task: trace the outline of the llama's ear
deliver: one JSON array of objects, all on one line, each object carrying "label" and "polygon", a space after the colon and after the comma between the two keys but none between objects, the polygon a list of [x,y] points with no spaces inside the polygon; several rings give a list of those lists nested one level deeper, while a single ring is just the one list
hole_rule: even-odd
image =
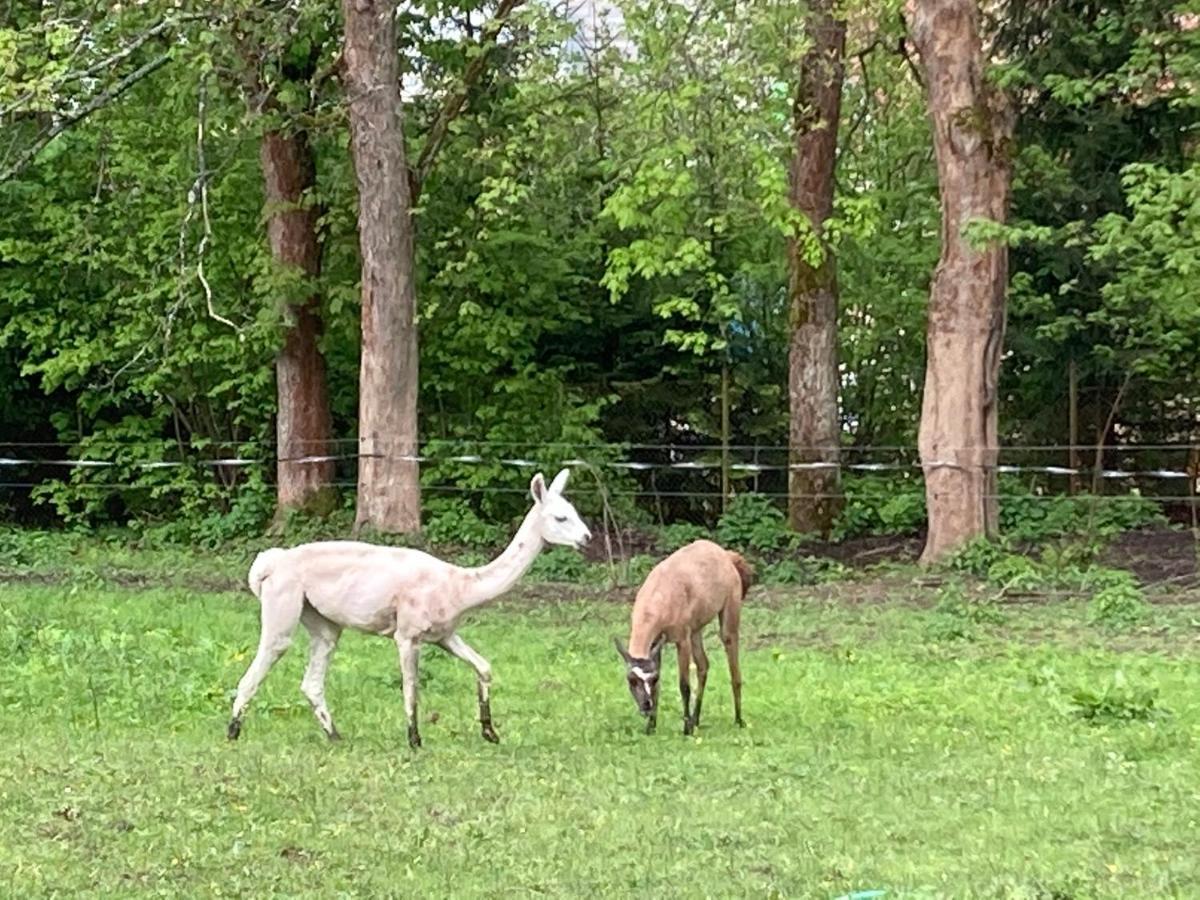
[{"label": "llama's ear", "polygon": [[564,468],[556,475],[550,486],[550,491],[561,496],[566,486],[571,472],[569,468]]},{"label": "llama's ear", "polygon": [[539,472],[535,474],[531,481],[530,488],[532,499],[537,503],[543,502],[545,496],[546,490],[543,474]]},{"label": "llama's ear", "polygon": [[619,638],[614,636],[613,640],[617,651],[627,665],[632,665],[632,659],[625,648],[623,646]]},{"label": "llama's ear", "polygon": [[660,633],[650,646],[649,653],[650,658],[654,660],[657,664],[661,659],[661,652],[666,640],[666,633]]}]

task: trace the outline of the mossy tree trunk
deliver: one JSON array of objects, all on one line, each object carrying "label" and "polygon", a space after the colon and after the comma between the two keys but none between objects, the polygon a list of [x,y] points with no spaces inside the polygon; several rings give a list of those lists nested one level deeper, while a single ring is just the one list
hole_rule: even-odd
[{"label": "mossy tree trunk", "polygon": [[790,241],[788,245],[790,312],[789,379],[790,427],[789,522],[794,531],[828,535],[841,505],[839,461],[840,426],[837,339],[838,292],[835,262],[825,238],[826,223],[832,214],[837,139],[844,68],[845,24],[834,16],[832,0],[816,0],[810,6],[807,29],[813,43],[803,58],[795,96],[793,119],[794,150],[790,170],[790,202],[809,221],[808,233]]},{"label": "mossy tree trunk", "polygon": [[1007,97],[986,80],[976,0],[918,0],[911,28],[924,74],[938,170],[941,211],[941,254],[932,283],[927,326],[927,362],[918,446],[925,477],[929,526],[922,562],[936,562],[976,537],[995,534],[998,526],[997,467],[998,457],[998,379],[1003,346],[1008,265],[1007,247],[1000,240],[974,245],[965,234],[968,224],[980,220],[1002,223],[1006,219],[1010,193],[1013,117]]}]

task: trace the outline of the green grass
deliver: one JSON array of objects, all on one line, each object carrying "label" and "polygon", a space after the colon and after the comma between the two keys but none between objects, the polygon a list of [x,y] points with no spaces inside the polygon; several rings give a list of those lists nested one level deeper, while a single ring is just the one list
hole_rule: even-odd
[{"label": "green grass", "polygon": [[1200,895],[1198,743],[1200,736],[1200,625],[1196,607],[1156,605],[1136,628],[1118,632],[1092,624],[1087,605],[1000,607],[984,616],[954,603],[922,608],[901,597],[864,604],[777,587],[747,604],[743,630],[746,730],[733,727],[727,673],[716,641],[700,737],[682,737],[672,665],[668,666],[658,735],[643,735],[610,636],[626,630],[627,608],[594,595],[527,591],[475,615],[462,633],[494,666],[493,708],[503,743],[491,747],[477,733],[472,672],[435,649],[422,659],[422,751],[407,749],[394,646],[382,639],[347,634],[335,657],[327,693],[344,742],[326,743],[298,689],[307,641],[303,633],[260,690],[237,744],[223,739],[229,701],[257,640],[257,604],[249,594],[134,587],[91,576],[0,585],[0,889],[6,896],[550,896],[833,897],[855,890],[884,889],[889,897],[1188,897]]}]

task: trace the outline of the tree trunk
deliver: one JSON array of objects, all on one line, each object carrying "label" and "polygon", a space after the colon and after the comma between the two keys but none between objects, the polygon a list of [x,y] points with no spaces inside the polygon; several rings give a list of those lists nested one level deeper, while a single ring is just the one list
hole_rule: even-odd
[{"label": "tree trunk", "polygon": [[977,248],[968,243],[963,230],[973,220],[1005,221],[1010,189],[1013,116],[1005,95],[985,81],[977,0],[918,0],[912,31],[924,72],[938,169],[941,204],[941,255],[932,283],[928,318],[926,375],[918,445],[925,477],[929,527],[922,562],[936,562],[975,537],[994,534],[998,526],[997,472],[998,452],[998,383],[1004,333],[1007,278],[1007,247],[997,240]]},{"label": "tree trunk", "polygon": [[731,456],[730,452],[731,436],[731,421],[730,372],[728,358],[722,361],[721,374],[720,395],[721,433],[721,507],[722,513],[728,511],[731,495]]},{"label": "tree trunk", "polygon": [[1078,411],[1078,369],[1076,360],[1073,356],[1069,361],[1068,366],[1068,439],[1069,443],[1068,456],[1068,467],[1074,470],[1069,479],[1069,490],[1072,495],[1077,495],[1080,491],[1080,478],[1078,471],[1080,467],[1079,446]]},{"label": "tree trunk", "polygon": [[362,335],[359,398],[359,469],[355,531],[366,526],[382,532],[415,532],[420,530],[420,497],[417,452],[418,345],[415,315],[414,248],[410,182],[404,143],[394,20],[395,4],[386,0],[343,0],[345,24],[344,62],[351,128],[351,145],[359,198],[358,226],[362,269]]},{"label": "tree trunk", "polygon": [[[284,345],[276,359],[278,408],[277,419],[277,519],[288,510],[319,507],[331,501],[334,467],[332,462],[299,462],[303,457],[331,455],[331,416],[325,364],[318,345],[322,330],[316,295],[287,306],[289,325]],[[304,206],[305,194],[315,186],[315,164],[304,132],[269,131],[263,135],[260,152],[265,189],[268,239],[274,259],[280,266],[297,269],[308,279],[318,276],[322,251],[317,234],[317,210]]]},{"label": "tree trunk", "polygon": [[808,21],[813,43],[802,61],[793,114],[794,150],[790,172],[790,203],[807,217],[812,232],[788,242],[791,344],[789,348],[790,460],[793,466],[820,463],[826,467],[789,469],[789,523],[796,532],[829,534],[841,504],[839,461],[840,426],[838,393],[837,322],[838,298],[835,262],[824,237],[825,224],[832,213],[834,171],[844,65],[845,24],[832,16],[830,0],[819,0],[811,5]]}]

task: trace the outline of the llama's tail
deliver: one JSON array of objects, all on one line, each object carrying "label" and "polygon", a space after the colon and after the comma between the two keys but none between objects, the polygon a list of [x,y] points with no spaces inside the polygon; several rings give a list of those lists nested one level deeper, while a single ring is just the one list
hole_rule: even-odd
[{"label": "llama's tail", "polygon": [[263,582],[269,577],[285,552],[282,548],[271,548],[259,553],[255,559],[249,571],[248,580],[249,587],[256,597],[261,597],[261,590]]},{"label": "llama's tail", "polygon": [[744,600],[746,595],[754,581],[754,570],[746,560],[738,553],[731,551],[727,551],[731,562],[737,571],[742,584],[742,599]]}]

